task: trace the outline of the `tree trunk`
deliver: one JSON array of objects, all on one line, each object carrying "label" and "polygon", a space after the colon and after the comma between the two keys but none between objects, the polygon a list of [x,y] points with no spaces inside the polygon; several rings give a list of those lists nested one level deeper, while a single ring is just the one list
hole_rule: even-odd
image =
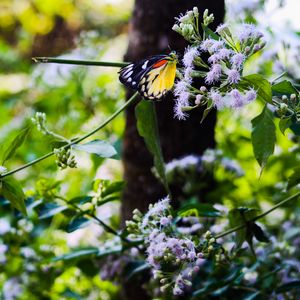
[{"label": "tree trunk", "polygon": [[[136,0],[129,33],[129,46],[124,60],[134,62],[152,55],[170,53],[169,47],[182,55],[187,44],[181,36],[172,30],[176,17],[197,5],[201,16],[207,7],[215,16],[214,26],[222,22],[224,15],[224,0],[216,0],[212,1],[204,0]],[[146,148],[143,140],[139,135],[136,128],[135,107],[131,106],[126,112],[126,124],[123,148],[124,177],[126,186],[123,196],[121,212],[122,222],[131,218],[133,209],[137,208],[143,212],[147,210],[149,204],[157,201],[166,195],[164,188],[151,172],[153,165],[153,158]],[[214,131],[216,120],[216,113],[212,111],[202,124],[199,123],[203,114],[200,110],[192,111],[186,121],[179,121],[174,118],[173,110],[174,102],[173,96],[170,92],[162,101],[155,104],[157,113],[159,131],[164,158],[166,162],[190,154],[201,155],[205,149],[215,147]],[[123,299],[148,299],[145,293],[141,287],[142,283],[138,281],[134,283],[127,283],[123,288]],[[176,199],[176,188],[172,192],[172,197]],[[132,96],[132,91],[128,91],[128,97]]]},{"label": "tree trunk", "polygon": [[[206,8],[215,15],[215,26],[222,22],[224,14],[224,0],[216,0],[212,1],[204,0],[136,0],[129,33],[129,45],[124,61],[137,61],[151,55],[169,53],[168,47],[182,55],[187,44],[183,38],[171,29],[177,16],[197,6],[201,15]],[[135,207],[145,212],[149,204],[155,202],[166,195],[165,190],[152,173],[153,159],[145,146],[143,139],[138,135],[134,110],[132,105],[126,112],[126,124],[123,148],[124,177],[126,182],[126,188],[124,192],[122,206],[122,221],[130,218]],[[173,109],[174,101],[171,93],[161,101],[156,103],[156,108],[162,148],[165,161],[167,162],[175,158],[179,158],[189,154],[201,155],[206,148],[215,148],[214,129],[216,121],[216,112],[211,112],[204,122],[200,124],[202,112],[198,110],[191,112],[189,117],[185,122],[174,119]],[[128,91],[128,97],[132,95],[132,91]]]}]

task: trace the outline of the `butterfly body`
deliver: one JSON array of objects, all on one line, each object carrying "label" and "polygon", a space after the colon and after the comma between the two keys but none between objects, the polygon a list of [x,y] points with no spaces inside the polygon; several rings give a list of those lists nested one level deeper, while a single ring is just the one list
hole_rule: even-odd
[{"label": "butterfly body", "polygon": [[153,56],[147,59],[134,63],[128,65],[120,70],[120,74],[119,78],[122,83],[126,86],[136,90],[146,99],[159,99],[165,95],[169,90],[171,90],[174,84],[176,73],[177,57],[175,53],[171,53],[170,55],[159,55]]}]

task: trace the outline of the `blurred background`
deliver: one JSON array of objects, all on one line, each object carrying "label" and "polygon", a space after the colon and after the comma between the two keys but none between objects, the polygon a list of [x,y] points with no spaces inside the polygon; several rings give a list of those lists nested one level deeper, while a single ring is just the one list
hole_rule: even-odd
[{"label": "blurred background", "polygon": [[[37,110],[46,113],[48,126],[52,130],[68,138],[80,136],[95,127],[118,108],[125,101],[125,93],[118,80],[117,68],[33,64],[31,58],[35,56],[56,56],[63,58],[86,60],[122,61],[128,45],[127,36],[134,0],[0,0],[0,143],[4,145],[15,137],[19,130],[28,124]],[[101,280],[98,274],[101,266],[96,263],[48,263],[47,259],[56,255],[60,255],[75,247],[98,247],[108,238],[99,226],[91,225],[71,233],[64,232],[64,216],[40,220],[33,209],[28,220],[13,212],[6,202],[2,200],[0,210],[0,299],[118,299],[118,287],[111,281]],[[243,176],[224,175],[224,170],[219,170],[215,176],[223,193],[222,202],[228,207],[239,205],[250,205],[265,209],[272,205],[270,195],[281,200],[283,183],[291,173],[290,169],[299,161],[299,151],[289,151],[294,144],[293,136],[289,133],[285,136],[278,134],[276,153],[262,177],[258,182],[259,167],[253,157],[250,139],[251,120],[261,108],[258,104],[246,108],[233,115],[230,111],[219,112],[216,130],[217,146],[225,156],[236,160],[243,171]],[[264,54],[256,54],[245,70],[249,73],[260,71],[271,79],[286,70],[295,83],[300,83],[300,24],[298,0],[255,0],[251,1],[226,0],[226,20],[236,26],[242,22],[255,22],[266,34],[267,46]],[[118,160],[106,160],[80,152],[77,158],[78,168],[58,171],[53,157],[14,175],[21,182],[27,197],[45,198],[46,193],[49,198],[58,193],[69,199],[82,195],[96,195],[99,185],[94,179],[122,180],[122,163]],[[49,152],[51,144],[47,138],[34,128],[10,165],[9,170]],[[108,140],[119,150],[124,128],[124,117],[119,117],[97,134],[97,138]],[[100,212],[103,219],[118,228],[119,223],[119,201],[102,206]],[[295,218],[296,212],[279,210],[267,218],[269,223],[275,225],[287,219],[287,214]]]}]

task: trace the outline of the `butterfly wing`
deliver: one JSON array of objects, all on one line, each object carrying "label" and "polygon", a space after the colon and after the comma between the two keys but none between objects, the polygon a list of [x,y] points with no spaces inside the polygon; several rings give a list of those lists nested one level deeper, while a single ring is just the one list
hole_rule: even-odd
[{"label": "butterfly wing", "polygon": [[140,93],[146,98],[151,99],[159,99],[163,96],[170,90],[171,90],[174,84],[176,72],[176,61],[170,59],[168,57],[161,59],[152,66],[150,70],[143,75],[140,81],[139,88]]},{"label": "butterfly wing", "polygon": [[162,97],[166,92],[172,88],[174,83],[176,71],[176,60],[169,56],[165,55],[157,55],[145,60],[139,61],[141,62],[131,64],[125,67],[120,70],[120,81],[125,85],[129,87],[139,91],[142,96],[148,99],[158,99]]}]

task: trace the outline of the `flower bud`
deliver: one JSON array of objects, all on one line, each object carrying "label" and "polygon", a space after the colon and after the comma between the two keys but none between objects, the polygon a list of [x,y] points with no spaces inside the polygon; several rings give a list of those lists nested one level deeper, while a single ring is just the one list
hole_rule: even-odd
[{"label": "flower bud", "polygon": [[198,8],[197,7],[193,7],[193,12],[195,17],[198,18],[199,14]]},{"label": "flower bud", "polygon": [[176,24],[172,27],[172,30],[180,34],[182,33],[182,31],[180,27]]},{"label": "flower bud", "polygon": [[210,244],[212,244],[216,242],[216,239],[214,238],[210,238],[209,243]]},{"label": "flower bud", "polygon": [[196,105],[200,105],[201,101],[203,97],[203,95],[198,95],[200,94],[196,95],[195,103]]},{"label": "flower bud", "polygon": [[248,54],[246,55],[250,54],[251,50],[252,49],[248,46],[246,46],[244,50],[245,54]]},{"label": "flower bud", "polygon": [[212,235],[210,231],[207,231],[204,236],[206,238],[204,239],[208,239],[207,240],[211,238]]}]

